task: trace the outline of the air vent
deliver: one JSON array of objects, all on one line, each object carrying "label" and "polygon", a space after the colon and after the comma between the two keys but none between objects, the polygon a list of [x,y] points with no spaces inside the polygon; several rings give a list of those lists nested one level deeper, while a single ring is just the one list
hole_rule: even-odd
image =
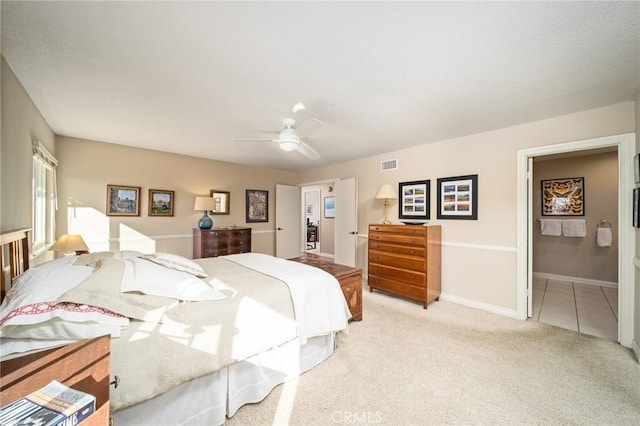
[{"label": "air vent", "polygon": [[380,166],[380,170],[383,171],[387,171],[394,170],[398,169],[398,161],[397,159],[393,159],[391,160],[385,160],[381,161]]}]

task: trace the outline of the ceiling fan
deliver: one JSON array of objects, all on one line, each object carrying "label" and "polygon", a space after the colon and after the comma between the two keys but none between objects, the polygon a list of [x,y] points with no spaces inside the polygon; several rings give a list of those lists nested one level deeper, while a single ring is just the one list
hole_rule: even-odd
[{"label": "ceiling fan", "polygon": [[235,141],[265,141],[277,143],[280,148],[285,151],[297,151],[311,159],[318,159],[319,155],[314,149],[302,140],[304,138],[317,130],[323,126],[322,121],[314,118],[309,119],[295,128],[296,120],[292,118],[284,118],[282,121],[284,126],[276,139],[232,139]]}]

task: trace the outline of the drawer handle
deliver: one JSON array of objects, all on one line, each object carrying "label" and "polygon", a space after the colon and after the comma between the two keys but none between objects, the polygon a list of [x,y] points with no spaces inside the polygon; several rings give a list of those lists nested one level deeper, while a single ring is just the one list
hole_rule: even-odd
[{"label": "drawer handle", "polygon": [[120,379],[118,375],[115,375],[113,381],[109,382],[111,383],[109,384],[114,386],[114,389],[117,389],[120,383]]}]

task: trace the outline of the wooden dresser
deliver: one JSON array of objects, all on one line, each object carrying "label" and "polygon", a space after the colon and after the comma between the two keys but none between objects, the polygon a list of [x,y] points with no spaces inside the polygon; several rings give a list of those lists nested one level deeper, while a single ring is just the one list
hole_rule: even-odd
[{"label": "wooden dresser", "polygon": [[251,252],[251,228],[243,228],[239,227],[227,228],[217,228],[207,229],[193,228],[193,259],[209,257],[215,257],[225,255]]},{"label": "wooden dresser", "polygon": [[351,321],[362,321],[362,270],[360,269],[334,263],[332,259],[328,259],[314,254],[307,253],[301,256],[289,260],[307,264],[323,270],[334,276],[339,282],[346,301],[352,316]]},{"label": "wooden dresser", "polygon": [[0,401],[3,406],[23,397],[55,380],[69,387],[89,393],[96,397],[96,412],[82,422],[82,426],[103,426],[109,424],[110,344],[110,335],[81,341],[57,348],[37,352],[2,361],[0,365],[1,382],[0,387]]},{"label": "wooden dresser", "polygon": [[368,285],[371,292],[375,289],[420,302],[427,308],[428,303],[434,300],[438,300],[441,290],[441,226],[391,225],[373,225],[369,226],[368,245]]}]

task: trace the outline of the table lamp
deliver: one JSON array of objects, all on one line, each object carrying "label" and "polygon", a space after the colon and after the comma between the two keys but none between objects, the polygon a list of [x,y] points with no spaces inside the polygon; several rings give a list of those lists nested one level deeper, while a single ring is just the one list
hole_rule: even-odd
[{"label": "table lamp", "polygon": [[65,255],[69,253],[75,252],[76,255],[84,254],[89,252],[89,249],[81,235],[67,234],[63,234],[49,249],[50,251],[61,252]]},{"label": "table lamp", "polygon": [[199,211],[203,211],[204,213],[203,217],[199,220],[198,225],[200,229],[208,229],[212,228],[213,224],[212,219],[208,215],[208,211],[212,211],[215,210],[215,202],[214,198],[210,197],[196,197],[195,203],[194,210]]},{"label": "table lamp", "polygon": [[397,199],[397,195],[392,186],[388,184],[385,184],[380,187],[378,192],[375,197],[375,199],[380,199],[384,200],[384,217],[383,224],[389,224],[392,222],[388,219],[387,212],[388,207],[389,203],[389,200],[393,200]]}]

